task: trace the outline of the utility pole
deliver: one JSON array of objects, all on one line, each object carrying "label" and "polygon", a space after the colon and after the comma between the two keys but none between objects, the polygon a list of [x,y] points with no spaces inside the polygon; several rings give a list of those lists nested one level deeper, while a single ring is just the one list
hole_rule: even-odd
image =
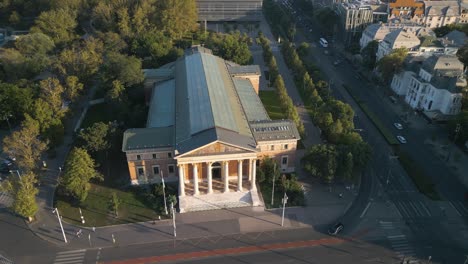
[{"label": "utility pole", "polygon": [[273,207],[274,201],[274,197],[275,183],[276,167],[276,161],[274,164],[273,173],[272,188],[271,204]]},{"label": "utility pole", "polygon": [[[458,123],[457,125],[456,123],[455,134],[453,143],[456,144],[456,141],[458,137],[458,135],[461,129],[461,124]],[[449,161],[450,159],[450,158],[453,148],[449,148],[449,152],[447,156],[446,161]]]},{"label": "utility pole", "polygon": [[175,238],[177,236],[176,231],[175,213],[174,206],[173,202],[171,202],[171,208],[173,223],[173,232]]},{"label": "utility pole", "polygon": [[283,207],[282,212],[282,217],[281,226],[284,226],[284,222],[285,206],[287,202],[288,198],[289,197],[285,194],[287,193],[285,191],[284,196],[282,200]]},{"label": "utility pole", "polygon": [[168,215],[167,204],[166,199],[165,188],[165,184],[162,169],[161,171],[161,177],[163,189],[164,206],[165,210],[165,214]]},{"label": "utility pole", "polygon": [[66,243],[68,243],[64,230],[61,220],[61,218],[59,214],[58,208],[56,208],[51,212],[55,214],[56,214],[59,221],[59,222],[63,236],[65,244]]}]

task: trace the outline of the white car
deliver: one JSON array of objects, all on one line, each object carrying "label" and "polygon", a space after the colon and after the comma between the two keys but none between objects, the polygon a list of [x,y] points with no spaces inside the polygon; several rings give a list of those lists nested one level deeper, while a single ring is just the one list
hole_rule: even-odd
[{"label": "white car", "polygon": [[402,124],[398,123],[396,123],[392,124],[394,125],[396,129],[400,130],[404,129],[403,128]]},{"label": "white car", "polygon": [[405,144],[408,142],[406,140],[403,136],[399,135],[398,135],[397,138],[400,143]]}]

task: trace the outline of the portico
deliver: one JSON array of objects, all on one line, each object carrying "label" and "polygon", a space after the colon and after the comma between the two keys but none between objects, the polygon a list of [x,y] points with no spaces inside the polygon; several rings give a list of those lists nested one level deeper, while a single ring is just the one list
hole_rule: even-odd
[{"label": "portico", "polygon": [[218,161],[213,160],[202,162],[195,162],[179,163],[178,165],[179,179],[179,196],[192,195],[205,195],[215,193],[239,192],[257,189],[256,188],[256,159],[251,158],[247,159],[243,159]]}]

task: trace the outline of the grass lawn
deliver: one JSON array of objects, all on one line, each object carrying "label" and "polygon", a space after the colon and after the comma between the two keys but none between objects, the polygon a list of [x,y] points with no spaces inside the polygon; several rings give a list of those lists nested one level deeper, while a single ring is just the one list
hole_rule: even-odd
[{"label": "grass lawn", "polygon": [[266,109],[268,114],[270,118],[274,120],[281,119],[286,119],[286,115],[284,111],[281,109],[281,105],[279,99],[279,98],[276,93],[276,91],[260,91],[259,94],[261,100]]},{"label": "grass lawn", "polygon": [[[86,222],[84,226],[96,227],[101,226],[119,224],[124,224],[134,222],[149,221],[158,218],[158,214],[152,209],[147,207],[142,201],[137,193],[137,189],[126,191],[111,188],[91,183],[92,187],[85,202],[80,205],[84,217]],[[71,205],[67,200],[60,197],[56,197],[56,207],[60,209],[60,213],[65,221],[73,224],[82,225],[81,222],[78,206]],[[113,212],[110,209],[110,197],[113,192],[115,192],[121,201],[119,210],[118,211],[118,217],[115,217]]]},{"label": "grass lawn", "polygon": [[91,106],[90,106],[86,115],[82,123],[81,128],[86,128],[97,122],[109,122],[114,120],[118,120],[118,117],[116,115],[116,111],[112,111],[111,107],[106,103],[101,103],[103,104],[99,104]]},{"label": "grass lawn", "polygon": [[426,175],[420,165],[413,160],[406,152],[402,151],[397,147],[394,147],[395,153],[397,155],[400,162],[409,176],[410,176],[419,191],[428,197],[433,200],[440,200],[440,197],[438,193],[435,189],[435,187],[428,175]]}]

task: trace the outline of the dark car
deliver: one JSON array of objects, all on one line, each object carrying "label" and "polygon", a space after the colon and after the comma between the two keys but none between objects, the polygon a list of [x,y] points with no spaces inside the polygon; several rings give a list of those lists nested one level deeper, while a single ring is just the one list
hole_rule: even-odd
[{"label": "dark car", "polygon": [[344,227],[342,223],[338,223],[334,225],[328,229],[328,234],[331,235],[336,235],[343,230]]},{"label": "dark car", "polygon": [[0,164],[0,173],[4,173],[5,174],[9,173],[9,171],[13,168],[15,159],[7,158],[8,159],[3,159]]}]

